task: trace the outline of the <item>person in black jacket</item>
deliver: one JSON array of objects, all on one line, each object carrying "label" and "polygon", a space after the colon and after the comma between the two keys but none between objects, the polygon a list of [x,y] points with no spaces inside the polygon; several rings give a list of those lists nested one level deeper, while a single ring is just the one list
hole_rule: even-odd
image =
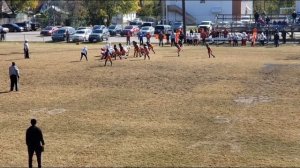
[{"label": "person in black jacket", "polygon": [[274,37],[274,41],[275,47],[279,47],[279,37],[278,33],[275,33]]},{"label": "person in black jacket", "polygon": [[32,119],[31,122],[31,126],[27,129],[26,134],[26,142],[28,149],[28,159],[29,168],[32,168],[32,158],[35,151],[37,159],[38,164],[38,168],[41,168],[41,155],[43,151],[44,141],[42,132],[39,128],[35,126],[37,121],[35,120],[37,119]]},{"label": "person in black jacket", "polygon": [[296,23],[297,14],[295,10],[292,14],[292,20],[293,18],[292,23]]}]

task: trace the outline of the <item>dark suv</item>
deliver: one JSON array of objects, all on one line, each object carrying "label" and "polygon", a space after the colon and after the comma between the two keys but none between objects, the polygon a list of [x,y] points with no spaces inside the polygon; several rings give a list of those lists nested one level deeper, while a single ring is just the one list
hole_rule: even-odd
[{"label": "dark suv", "polygon": [[31,31],[32,29],[31,28],[31,24],[29,22],[25,21],[25,22],[14,23],[21,27],[23,27],[24,31]]}]

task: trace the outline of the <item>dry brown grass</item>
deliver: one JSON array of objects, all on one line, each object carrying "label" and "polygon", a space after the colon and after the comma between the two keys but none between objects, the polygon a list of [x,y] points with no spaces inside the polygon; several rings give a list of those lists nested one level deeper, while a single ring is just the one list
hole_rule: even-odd
[{"label": "dry brown grass", "polygon": [[[185,47],[181,57],[177,57],[175,49],[170,47],[156,48],[157,54],[151,56],[151,61],[133,57],[122,61],[114,61],[113,66],[103,67],[104,63],[99,61],[98,53],[100,45],[89,45],[89,61],[78,62],[81,45],[30,43],[32,58],[28,60],[23,59],[22,43],[1,43],[0,52],[0,155],[0,166],[27,166],[27,152],[24,136],[32,116],[38,119],[38,125],[43,130],[46,144],[43,159],[43,166],[239,166],[300,166],[300,117],[299,113],[300,77],[299,46],[282,46],[278,48],[266,47],[246,48],[212,47],[218,58],[208,60],[206,49],[202,47]],[[8,70],[11,61],[15,61],[21,70],[21,92],[3,93],[9,89]]]}]

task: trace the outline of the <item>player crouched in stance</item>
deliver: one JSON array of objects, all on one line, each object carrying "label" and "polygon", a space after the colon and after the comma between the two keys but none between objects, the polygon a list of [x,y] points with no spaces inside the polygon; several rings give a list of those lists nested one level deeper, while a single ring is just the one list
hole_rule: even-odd
[{"label": "player crouched in stance", "polygon": [[207,44],[206,42],[206,47],[208,51],[208,55],[210,59],[210,56],[213,56],[214,59],[215,57],[212,53],[211,47],[210,49],[208,42]]},{"label": "player crouched in stance", "polygon": [[126,57],[128,57],[130,49],[130,47],[129,46],[123,47],[121,43],[119,43],[119,50],[122,57],[126,56],[125,58],[126,60]]},{"label": "player crouched in stance", "polygon": [[146,43],[149,50],[150,52],[150,50],[155,54],[154,48],[152,44],[147,41]]},{"label": "player crouched in stance", "polygon": [[113,50],[114,48],[113,57],[115,57],[115,61],[117,59],[117,55],[120,59],[121,60],[122,60],[121,53],[121,52],[117,47],[117,45],[114,45],[114,46]]},{"label": "player crouched in stance", "polygon": [[133,57],[136,57],[140,56],[141,57],[140,47],[139,46],[136,41],[133,41],[134,50],[134,54]]}]

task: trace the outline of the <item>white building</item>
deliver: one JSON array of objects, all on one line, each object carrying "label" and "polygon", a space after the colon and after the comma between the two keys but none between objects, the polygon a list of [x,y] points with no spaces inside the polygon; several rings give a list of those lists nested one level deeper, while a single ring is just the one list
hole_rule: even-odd
[{"label": "white building", "polygon": [[[217,13],[218,14],[226,14],[239,16],[245,14],[253,14],[253,1],[251,0],[187,0],[185,1],[186,11],[186,20],[187,24],[195,24],[199,23],[204,20],[206,20],[215,21]],[[169,21],[182,21],[182,0],[166,0],[165,8],[166,12],[166,20]]]}]

